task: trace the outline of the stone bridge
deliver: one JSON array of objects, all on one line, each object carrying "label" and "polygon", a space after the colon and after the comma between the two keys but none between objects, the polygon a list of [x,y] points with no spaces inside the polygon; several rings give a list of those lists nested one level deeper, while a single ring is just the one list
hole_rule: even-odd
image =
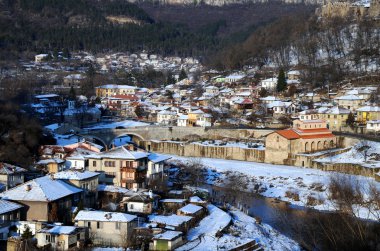
[{"label": "stone bridge", "polygon": [[141,127],[131,127],[124,129],[85,129],[78,132],[78,135],[91,140],[96,140],[102,143],[107,148],[111,146],[114,139],[124,136],[130,136],[135,143],[139,145],[142,141],[161,140],[178,140],[178,141],[195,137],[207,139],[216,139],[227,138],[244,139],[253,138],[258,139],[272,132],[274,130],[258,129],[231,129],[194,127],[180,127],[172,126],[174,127],[152,126],[145,126]]}]

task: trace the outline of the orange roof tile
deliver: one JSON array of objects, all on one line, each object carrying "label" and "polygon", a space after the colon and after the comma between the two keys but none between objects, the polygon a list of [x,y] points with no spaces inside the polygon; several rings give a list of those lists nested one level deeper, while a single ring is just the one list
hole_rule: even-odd
[{"label": "orange roof tile", "polygon": [[300,138],[300,135],[296,133],[293,129],[286,129],[284,130],[280,130],[275,132],[281,135],[281,136],[286,138],[289,139],[296,139]]},{"label": "orange roof tile", "polygon": [[331,138],[335,137],[335,135],[331,133],[329,134],[325,134],[309,135],[301,135],[300,137],[303,139],[309,139],[324,138]]}]

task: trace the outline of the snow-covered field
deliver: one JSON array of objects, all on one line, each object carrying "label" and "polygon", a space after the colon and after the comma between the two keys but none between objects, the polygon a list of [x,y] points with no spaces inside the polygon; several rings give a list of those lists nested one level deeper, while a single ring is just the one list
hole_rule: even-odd
[{"label": "snow-covered field", "polygon": [[[255,240],[266,250],[280,251],[283,250],[300,250],[299,244],[275,230],[270,226],[266,224],[258,224],[255,219],[235,209],[229,211],[229,214],[218,208],[212,205],[209,205],[210,215],[204,218],[196,228],[189,230],[188,237],[189,242],[176,250],[181,251],[189,250],[200,251],[229,250],[233,248]],[[228,228],[225,234],[219,238],[215,237],[215,233],[221,228],[224,228],[232,219],[232,223]]]},{"label": "snow-covered field", "polygon": [[344,153],[329,157],[318,159],[316,161],[327,163],[348,163],[361,164],[361,165],[369,168],[380,167],[380,143],[372,141],[364,141],[356,144],[348,151]]},{"label": "snow-covered field", "polygon": [[[316,169],[296,167],[294,166],[276,165],[252,162],[229,160],[205,158],[201,158],[202,163],[208,170],[208,182],[217,186],[223,186],[229,173],[239,173],[245,176],[248,184],[247,189],[241,188],[249,192],[256,192],[267,197],[277,198],[295,205],[304,206],[308,206],[320,210],[327,210],[332,211],[336,209],[335,205],[329,198],[327,188],[330,180],[330,176],[335,172],[329,172]],[[380,183],[369,177],[341,174],[346,175],[354,180],[356,180],[361,184],[365,197],[371,183],[380,191]],[[377,219],[379,210],[372,213],[358,206],[356,216],[367,219]],[[190,157],[184,157],[172,155],[171,161],[187,161],[191,159]],[[308,200],[312,197],[320,202],[315,205],[308,205]],[[297,197],[289,196],[289,194],[297,194]]]}]

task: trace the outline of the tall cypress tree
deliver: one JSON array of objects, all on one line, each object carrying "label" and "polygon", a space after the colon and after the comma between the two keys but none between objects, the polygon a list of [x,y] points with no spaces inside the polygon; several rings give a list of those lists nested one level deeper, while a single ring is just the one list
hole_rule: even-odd
[{"label": "tall cypress tree", "polygon": [[287,86],[285,74],[284,70],[281,68],[279,72],[277,83],[277,90],[278,92],[282,92],[282,91],[286,90],[286,86]]}]

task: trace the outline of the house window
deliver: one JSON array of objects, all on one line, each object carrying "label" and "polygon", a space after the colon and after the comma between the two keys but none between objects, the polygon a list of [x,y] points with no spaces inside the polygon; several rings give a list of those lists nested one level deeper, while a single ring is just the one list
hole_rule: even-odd
[{"label": "house window", "polygon": [[120,229],[120,222],[116,222],[115,224],[115,228],[118,229]]},{"label": "house window", "polygon": [[93,161],[93,167],[96,167],[96,161]]},{"label": "house window", "polygon": [[102,222],[97,222],[97,229],[101,229],[103,225]]},{"label": "house window", "polygon": [[90,230],[91,228],[91,222],[87,222],[87,226]]},{"label": "house window", "polygon": [[132,204],[130,204],[130,209],[134,209],[134,205]]},{"label": "house window", "polygon": [[277,142],[279,142],[279,136],[277,136],[276,141]]}]

